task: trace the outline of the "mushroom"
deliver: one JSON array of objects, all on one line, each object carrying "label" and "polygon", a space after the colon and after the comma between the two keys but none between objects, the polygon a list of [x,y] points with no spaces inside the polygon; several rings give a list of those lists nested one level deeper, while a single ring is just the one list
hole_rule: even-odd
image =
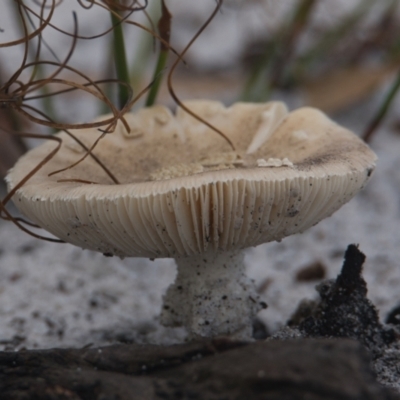
[{"label": "mushroom", "polygon": [[[174,115],[166,107],[156,106],[126,115],[130,132],[119,122],[115,132],[100,140],[94,152],[115,174],[121,184],[113,184],[98,164],[89,157],[74,167],[53,175],[48,174],[74,163],[85,151],[64,133],[57,134],[63,141],[60,151],[15,193],[13,200],[22,213],[40,226],[63,240],[83,248],[121,257],[174,257],[178,267],[176,282],[165,293],[161,321],[165,326],[185,326],[191,338],[228,335],[241,339],[250,339],[252,332],[252,321],[259,310],[265,306],[257,294],[254,284],[245,274],[244,249],[304,231],[330,215],[353,197],[368,181],[375,166],[376,156],[357,136],[333,122],[317,109],[303,108],[289,113],[284,104],[277,102],[258,104],[237,103],[228,108],[217,102],[207,101],[191,101],[184,104],[193,112],[226,134],[235,145],[234,151],[223,137],[179,107]],[[52,142],[47,142],[22,156],[7,177],[10,190],[55,147]],[[101,134],[93,128],[74,132],[89,147]]]}]

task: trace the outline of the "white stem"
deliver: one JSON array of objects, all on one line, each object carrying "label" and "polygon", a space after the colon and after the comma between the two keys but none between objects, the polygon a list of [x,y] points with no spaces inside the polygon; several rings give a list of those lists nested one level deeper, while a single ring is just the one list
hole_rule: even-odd
[{"label": "white stem", "polygon": [[190,338],[205,337],[211,337],[223,335],[228,335],[237,339],[248,340],[252,339],[252,323],[258,311],[265,307],[265,303],[261,302],[255,288],[254,282],[247,277],[245,273],[244,256],[243,252],[227,252],[211,253],[176,259],[178,271],[175,283],[169,287],[164,297],[164,303],[160,321],[166,326],[183,326],[187,328]]}]

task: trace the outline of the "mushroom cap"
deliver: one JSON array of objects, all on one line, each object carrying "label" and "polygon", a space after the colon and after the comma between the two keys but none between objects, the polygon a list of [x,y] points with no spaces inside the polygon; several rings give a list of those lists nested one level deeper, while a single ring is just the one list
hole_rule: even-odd
[{"label": "mushroom cap", "polygon": [[[125,116],[130,132],[119,121],[114,132],[105,136],[93,151],[120,181],[115,185],[90,156],[71,169],[49,176],[51,172],[69,166],[86,153],[71,137],[63,133],[57,134],[63,141],[60,151],[15,193],[13,200],[22,213],[40,226],[63,240],[84,248],[119,256],[174,257],[244,248],[275,240],[306,230],[331,214],[355,195],[367,182],[375,166],[376,157],[366,144],[355,135],[332,121],[317,109],[303,108],[289,113],[283,103],[277,102],[262,104],[237,103],[227,108],[216,101],[189,101],[184,104],[205,120],[220,129],[236,145],[234,152],[224,138],[179,107],[174,116],[166,107],[154,106]],[[49,141],[30,151],[19,160],[7,177],[10,190],[54,149],[55,143]],[[102,134],[96,129],[73,131],[89,147]],[[95,183],[81,183],[78,179]]]}]

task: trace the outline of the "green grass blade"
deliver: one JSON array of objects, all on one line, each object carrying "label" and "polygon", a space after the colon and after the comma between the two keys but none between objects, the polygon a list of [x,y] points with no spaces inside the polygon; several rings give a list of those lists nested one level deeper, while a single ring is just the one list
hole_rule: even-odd
[{"label": "green grass blade", "polygon": [[[113,32],[113,50],[117,79],[128,84],[130,84],[129,72],[126,54],[123,27],[119,20],[117,16],[110,12],[112,23],[114,27]],[[129,92],[128,88],[124,85],[120,85],[118,91],[118,103],[120,110],[129,100]]]},{"label": "green grass blade", "polygon": [[366,142],[369,142],[379,126],[387,114],[393,101],[395,98],[400,87],[400,69],[397,76],[397,77],[385,97],[382,103],[377,112],[367,127],[362,137]]}]

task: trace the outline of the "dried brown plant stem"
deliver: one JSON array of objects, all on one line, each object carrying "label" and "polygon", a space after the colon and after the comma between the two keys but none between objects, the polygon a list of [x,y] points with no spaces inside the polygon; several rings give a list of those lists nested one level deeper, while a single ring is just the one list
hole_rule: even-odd
[{"label": "dried brown plant stem", "polygon": [[[56,147],[38,164],[14,187],[0,203],[0,219],[10,220],[19,228],[23,231],[36,238],[48,241],[54,242],[63,243],[63,240],[51,238],[39,235],[25,227],[22,223],[35,227],[37,226],[21,218],[16,218],[12,216],[6,208],[6,205],[9,201],[14,195],[20,187],[26,183],[31,177],[49,161],[50,161],[59,150],[62,142],[60,138],[54,136],[48,135],[43,135],[31,133],[24,133],[22,134],[15,132],[12,133],[25,137],[33,138],[38,139],[46,139],[56,141],[57,143]],[[6,215],[4,217],[3,213]]]},{"label": "dried brown plant stem", "polygon": [[[118,20],[118,24],[127,23],[125,24],[136,26],[152,35],[156,39],[162,43],[163,45],[168,47],[170,51],[174,53],[176,56],[180,57],[180,53],[173,48],[159,35],[155,31],[155,29],[151,29],[137,22],[128,19],[133,12],[138,11],[143,11],[152,24],[152,21],[146,13],[147,0],[145,6],[141,6],[138,8],[130,9],[127,15],[122,16],[117,13],[105,5],[95,1],[90,1],[91,6],[96,5],[100,7],[113,14]],[[87,36],[77,35],[75,36],[77,39],[90,40],[96,39],[105,35],[113,31],[115,27],[114,25],[97,35]],[[65,31],[54,25],[49,22],[48,25],[52,28],[61,33],[68,36],[74,36],[69,32]],[[40,15],[36,13],[33,10],[29,10],[33,15],[39,19],[41,19]]]},{"label": "dried brown plant stem", "polygon": [[[82,142],[71,133],[66,130],[63,130],[68,134],[84,148],[86,152],[78,161],[72,164],[65,168],[54,171],[48,175],[51,176],[60,173],[66,170],[71,169],[83,161],[89,155],[95,159],[97,163],[98,163],[114,182],[115,184],[119,184],[119,183],[116,177],[112,175],[110,171],[101,162],[93,153],[93,151],[97,144],[106,134],[111,132],[114,127],[113,123],[106,128],[95,142],[90,148],[86,147]],[[119,112],[122,114],[128,110],[151,88],[152,82],[151,83],[140,92],[139,92],[137,96],[131,100],[129,104],[125,105],[125,107]],[[131,130],[129,126],[125,128],[129,131]]]},{"label": "dried brown plant stem", "polygon": [[[92,8],[93,6],[97,6],[102,8],[111,13],[119,19],[118,24],[121,24],[127,21],[130,16],[135,12],[141,11],[145,12],[147,5],[147,0],[144,5],[136,8],[128,8],[124,9],[126,15],[122,16],[117,13],[114,8],[111,8],[106,5],[96,1],[90,1],[90,6],[84,6],[82,1],[78,0],[78,2],[83,8],[88,9]],[[89,36],[77,35],[76,39],[91,40],[99,38],[113,31],[115,27],[114,25],[99,34]],[[67,36],[73,36],[70,32],[65,31],[53,24],[49,23],[48,25],[57,31]],[[40,20],[40,16],[34,11],[30,9],[28,11]],[[136,23],[134,24],[141,27],[141,25]]]},{"label": "dried brown plant stem", "polygon": [[[42,32],[50,22],[54,12],[55,4],[51,9],[50,13],[44,21],[42,25],[37,28],[34,32],[28,34],[27,29],[23,29],[25,30],[25,35],[23,38],[10,42],[0,43],[0,48],[8,47],[12,47],[17,45],[26,43],[42,33]],[[22,8],[29,9],[25,4],[23,4],[21,0],[17,0],[18,7],[18,11],[21,17],[22,21],[24,21],[23,12]],[[54,5],[56,0],[51,0]],[[26,28],[26,22],[24,27]]]},{"label": "dried brown plant stem", "polygon": [[[47,19],[43,19],[45,2],[41,5],[41,9],[39,17],[42,24],[39,28],[35,30],[36,35],[39,34],[39,43],[36,53],[34,62],[27,63],[28,53],[28,48],[30,41],[35,35],[28,35],[27,25],[23,13],[23,2],[18,2],[18,10],[21,17],[25,39],[7,43],[0,47],[24,44],[24,55],[20,66],[12,76],[0,89],[0,105],[4,108],[12,108],[31,121],[43,125],[65,130],[76,142],[84,148],[87,152],[110,177],[115,183],[119,183],[105,165],[77,138],[67,128],[78,128],[107,126],[102,136],[112,131],[119,119],[127,126],[126,122],[123,117],[123,113],[119,112],[113,104],[105,95],[99,87],[97,82],[93,81],[88,77],[67,65],[74,51],[78,34],[78,25],[76,16],[74,13],[74,29],[73,42],[69,51],[63,62],[59,63],[48,61],[39,61],[41,37],[41,32],[49,23],[56,4],[53,0],[50,13]],[[64,124],[53,121],[41,111],[27,104],[26,101],[41,97],[54,96],[55,93],[49,93],[45,96],[28,96],[29,93],[35,92],[51,83],[69,86],[71,90],[82,90],[107,103],[113,113],[113,117],[96,123],[82,124]],[[42,135],[38,134],[13,132],[13,134],[23,137],[46,139],[57,141],[57,146],[34,168],[18,183],[0,203],[0,217],[12,221],[22,230],[37,238],[56,242],[60,242],[60,240],[45,237],[37,234],[24,227],[21,223],[36,227],[36,226],[20,218],[14,218],[6,208],[6,204],[15,194],[19,188],[23,185],[59,151],[62,140],[56,136]],[[26,83],[19,80],[19,76],[28,68],[46,64],[57,67],[50,76],[44,79],[35,79],[34,71]],[[83,84],[56,78],[63,70],[73,71],[87,81]],[[34,117],[31,112],[38,114],[41,118]],[[12,85],[16,85],[15,89],[11,91]]]},{"label": "dried brown plant stem", "polygon": [[220,9],[223,3],[223,0],[217,0],[217,4],[214,10],[210,16],[201,27],[198,31],[189,42],[186,46],[181,53],[179,58],[174,62],[169,72],[167,80],[168,88],[170,94],[174,101],[184,110],[194,118],[201,122],[217,133],[219,135],[229,144],[233,151],[237,151],[235,147],[231,140],[221,131],[217,128],[202,118],[197,115],[187,107],[180,101],[173,88],[172,81],[173,74],[175,71],[179,63],[191,46],[206,28],[214,18]]}]

